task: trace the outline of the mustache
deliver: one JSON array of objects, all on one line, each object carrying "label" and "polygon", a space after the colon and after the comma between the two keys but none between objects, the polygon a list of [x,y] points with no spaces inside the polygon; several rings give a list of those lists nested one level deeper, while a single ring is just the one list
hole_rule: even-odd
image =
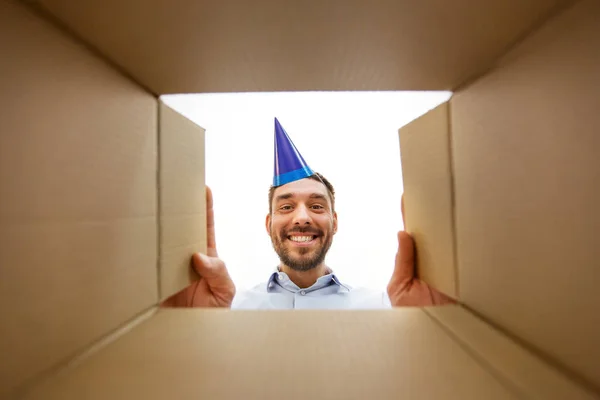
[{"label": "mustache", "polygon": [[300,233],[314,235],[323,236],[323,231],[319,229],[316,229],[312,227],[295,227],[291,229],[286,231],[283,228],[280,233],[282,237],[287,237],[289,234],[294,233]]}]

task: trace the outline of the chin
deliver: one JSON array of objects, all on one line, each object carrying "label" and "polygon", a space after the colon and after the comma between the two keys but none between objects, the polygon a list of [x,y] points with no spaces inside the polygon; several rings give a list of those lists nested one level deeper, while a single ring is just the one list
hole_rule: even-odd
[{"label": "chin", "polygon": [[317,265],[309,265],[287,264],[292,270],[300,272],[306,272],[316,268]]},{"label": "chin", "polygon": [[305,258],[305,256],[311,253],[315,253],[316,251],[316,249],[304,248],[299,248],[301,249],[297,249],[297,253],[299,254],[301,258]]},{"label": "chin", "polygon": [[318,263],[315,256],[311,253],[310,255],[305,253],[305,255],[303,256],[292,255],[291,258],[289,255],[281,260],[292,269],[296,271],[303,271],[301,272],[309,271],[317,267]]}]

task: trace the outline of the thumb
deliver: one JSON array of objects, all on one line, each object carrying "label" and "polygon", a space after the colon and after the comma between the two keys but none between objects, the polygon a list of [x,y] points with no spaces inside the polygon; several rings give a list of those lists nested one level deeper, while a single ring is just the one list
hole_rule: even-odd
[{"label": "thumb", "polygon": [[398,251],[396,255],[395,266],[392,278],[395,281],[401,284],[407,283],[411,281],[415,278],[415,247],[413,237],[405,231],[400,231],[398,234]]},{"label": "thumb", "polygon": [[225,263],[220,259],[216,257],[210,257],[200,253],[195,253],[192,258],[192,262],[195,270],[202,278],[206,280],[209,287],[222,287],[231,286],[233,283],[226,268]]}]

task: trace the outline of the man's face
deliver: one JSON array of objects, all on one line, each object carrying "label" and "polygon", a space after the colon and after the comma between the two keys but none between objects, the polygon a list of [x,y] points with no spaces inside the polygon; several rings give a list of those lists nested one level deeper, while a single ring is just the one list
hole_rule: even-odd
[{"label": "man's face", "polygon": [[310,179],[303,179],[278,187],[274,192],[272,206],[272,214],[267,216],[266,225],[267,231],[271,237],[273,246],[283,264],[297,271],[306,271],[314,268],[323,262],[332,242],[333,236],[337,230],[337,215],[332,209],[332,205],[325,185],[320,182]]}]

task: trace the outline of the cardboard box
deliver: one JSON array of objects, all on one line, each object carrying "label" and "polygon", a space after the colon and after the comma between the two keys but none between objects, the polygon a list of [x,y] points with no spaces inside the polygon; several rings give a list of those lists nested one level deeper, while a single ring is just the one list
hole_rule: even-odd
[{"label": "cardboard box", "polygon": [[[599,141],[600,3],[593,0],[571,1],[548,0],[380,2],[359,1],[283,2],[207,1],[174,4],[165,0],[89,1],[43,0],[23,3],[8,0],[0,3],[0,119],[2,126],[0,137],[0,306],[2,321],[0,333],[0,397],[44,398],[338,398],[501,398],[586,399],[600,396],[600,329],[596,231],[600,228]],[[164,105],[157,96],[168,93],[317,90],[416,90],[454,90],[452,100],[400,129],[406,191],[407,227],[416,235],[421,277],[459,299],[460,305],[421,309],[289,312],[155,309],[159,302],[194,280],[187,257],[205,246],[203,130]]]}]

